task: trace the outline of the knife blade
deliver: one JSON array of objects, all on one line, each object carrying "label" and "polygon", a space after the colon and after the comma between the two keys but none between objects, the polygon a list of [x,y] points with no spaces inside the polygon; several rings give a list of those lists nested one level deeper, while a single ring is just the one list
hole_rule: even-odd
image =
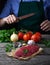
[{"label": "knife blade", "polygon": [[25,19],[34,15],[35,15],[35,13],[31,13],[29,14],[28,14],[18,17],[18,21],[24,19]]}]

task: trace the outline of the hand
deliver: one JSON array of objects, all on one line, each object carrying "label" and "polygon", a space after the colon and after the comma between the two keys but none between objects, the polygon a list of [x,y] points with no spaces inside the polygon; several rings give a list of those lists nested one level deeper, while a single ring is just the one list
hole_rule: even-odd
[{"label": "hand", "polygon": [[13,16],[15,15],[10,15],[7,17],[3,18],[3,22],[4,21],[6,22],[4,23],[11,24],[18,21],[18,17]]},{"label": "hand", "polygon": [[42,22],[41,25],[40,25],[42,30],[45,31],[50,31],[50,21],[46,20]]}]

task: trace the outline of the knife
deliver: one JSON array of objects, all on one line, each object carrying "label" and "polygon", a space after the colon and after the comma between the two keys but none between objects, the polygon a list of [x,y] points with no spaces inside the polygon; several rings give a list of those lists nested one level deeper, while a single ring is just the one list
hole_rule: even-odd
[{"label": "knife", "polygon": [[21,16],[17,18],[19,20],[17,21],[25,19],[34,15],[35,15],[35,13],[31,13],[29,14],[28,14]]}]

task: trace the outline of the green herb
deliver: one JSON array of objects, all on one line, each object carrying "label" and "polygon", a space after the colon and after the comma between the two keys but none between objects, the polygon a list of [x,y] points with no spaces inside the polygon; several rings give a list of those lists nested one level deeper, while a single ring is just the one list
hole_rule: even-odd
[{"label": "green herb", "polygon": [[10,52],[13,48],[13,44],[9,43],[10,44],[6,44],[5,49],[6,52]]},{"label": "green herb", "polygon": [[10,39],[11,34],[14,32],[18,33],[17,32],[15,28],[8,30],[0,30],[0,42],[11,42]]},{"label": "green herb", "polygon": [[50,47],[50,40],[42,39],[40,43],[44,44],[48,47]]},{"label": "green herb", "polygon": [[26,54],[29,52],[27,51],[29,50],[25,49],[22,51]]}]

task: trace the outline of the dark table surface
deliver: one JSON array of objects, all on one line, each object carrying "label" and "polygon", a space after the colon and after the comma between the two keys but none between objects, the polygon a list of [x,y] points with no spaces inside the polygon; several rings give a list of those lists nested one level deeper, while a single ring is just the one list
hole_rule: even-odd
[{"label": "dark table surface", "polygon": [[[5,48],[5,44],[8,44],[6,43],[0,43],[0,65],[50,65],[50,48],[48,48],[43,44],[37,44],[41,47],[44,48],[44,53],[42,53],[34,57],[27,61],[23,61],[12,58],[11,58],[6,55]],[[50,35],[42,35],[42,37],[50,40]]]}]

